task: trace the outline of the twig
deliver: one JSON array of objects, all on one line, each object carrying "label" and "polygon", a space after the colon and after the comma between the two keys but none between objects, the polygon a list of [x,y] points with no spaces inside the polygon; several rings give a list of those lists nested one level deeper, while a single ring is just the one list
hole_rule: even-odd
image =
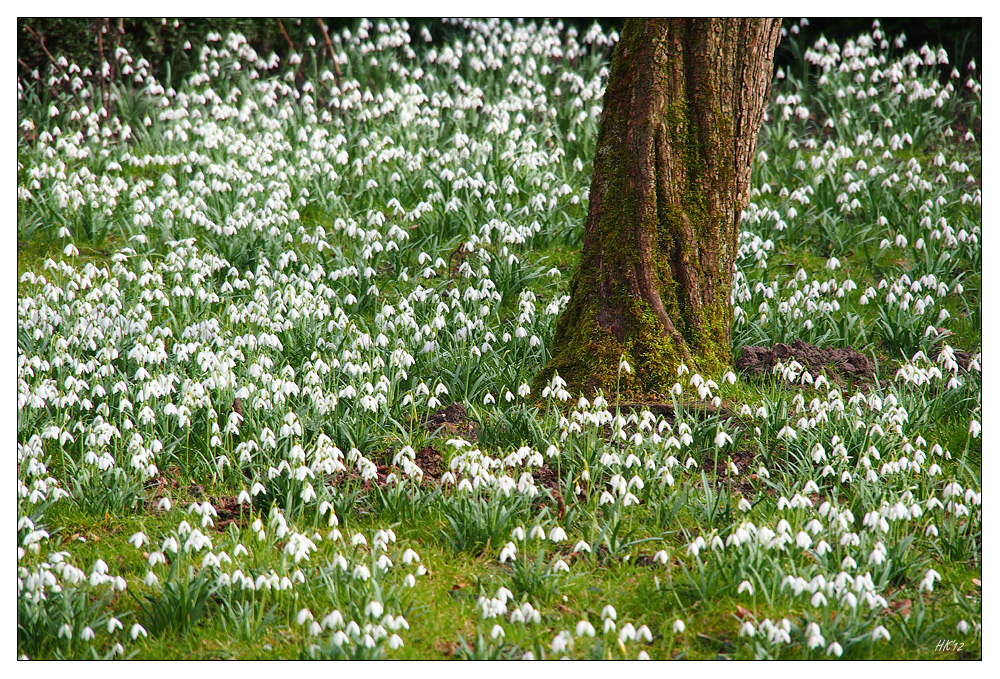
[{"label": "twig", "polygon": [[28,24],[24,24],[24,29],[28,31],[38,42],[43,51],[53,64],[62,69],[65,74],[66,70],[60,65],[57,62],[45,45],[44,37],[35,32]]},{"label": "twig", "polygon": [[317,18],[317,22],[320,28],[326,44],[329,50],[332,61],[333,61],[334,73],[338,89],[341,89],[342,83],[341,78],[341,74],[333,45],[324,22],[321,18]]},{"label": "twig", "polygon": [[294,44],[286,31],[280,18],[276,18],[279,28],[287,43],[291,51],[294,52],[295,48]]},{"label": "twig", "polygon": [[107,111],[107,97],[105,85],[105,79],[103,66],[106,61],[103,45],[103,33],[104,23],[102,19],[96,26],[98,48],[100,61],[98,67],[100,74],[100,87],[102,107]]}]

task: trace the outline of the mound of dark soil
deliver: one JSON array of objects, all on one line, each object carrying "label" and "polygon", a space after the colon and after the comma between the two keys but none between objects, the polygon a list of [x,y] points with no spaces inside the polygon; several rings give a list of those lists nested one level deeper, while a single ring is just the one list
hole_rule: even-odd
[{"label": "mound of dark soil", "polygon": [[736,364],[737,369],[746,374],[754,376],[762,376],[771,374],[773,367],[779,362],[786,364],[794,360],[815,376],[823,368],[827,369],[828,374],[833,373],[837,376],[856,379],[868,379],[873,377],[873,370],[865,356],[853,348],[820,348],[796,338],[791,344],[778,343],[771,348],[760,346],[745,346]]},{"label": "mound of dark soil", "polygon": [[425,422],[425,429],[432,434],[436,433],[453,436],[458,436],[475,441],[478,435],[475,426],[469,421],[467,411],[463,404],[455,402],[443,409],[439,410],[428,416]]}]

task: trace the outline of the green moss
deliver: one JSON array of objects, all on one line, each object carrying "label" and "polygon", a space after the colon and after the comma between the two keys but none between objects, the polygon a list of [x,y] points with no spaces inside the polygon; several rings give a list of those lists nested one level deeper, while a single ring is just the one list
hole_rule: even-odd
[{"label": "green moss", "polygon": [[683,350],[675,344],[674,340],[663,332],[662,325],[648,304],[635,304],[640,309],[632,309],[635,316],[634,325],[630,328],[626,341],[626,357],[635,373],[642,393],[637,395],[664,394],[677,378],[677,368],[683,359]]},{"label": "green moss", "polygon": [[[607,393],[614,392],[619,379],[618,368],[624,349],[615,337],[597,324],[594,310],[590,311],[573,323],[574,316],[568,308],[560,318],[557,325],[555,346],[558,350],[544,369],[536,375],[531,392],[540,394],[549,383],[556,372],[571,386],[588,391],[601,388]],[[621,388],[625,390],[631,389],[632,377],[622,373]]]}]

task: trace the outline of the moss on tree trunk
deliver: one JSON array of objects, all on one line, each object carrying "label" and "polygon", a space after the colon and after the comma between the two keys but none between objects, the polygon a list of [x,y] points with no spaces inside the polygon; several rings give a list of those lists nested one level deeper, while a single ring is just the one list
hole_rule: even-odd
[{"label": "moss on tree trunk", "polygon": [[[614,392],[619,383],[621,395],[646,396],[665,393],[675,381],[679,363],[713,374],[731,363],[731,291],[740,215],[748,200],[751,163],[772,77],[772,58],[780,33],[780,19],[637,19],[627,21],[612,59],[596,151],[582,258],[571,285],[571,301],[557,323],[550,364],[537,377],[536,384],[546,384],[555,370],[575,390]],[[622,355],[632,367],[632,374],[618,373]]]}]

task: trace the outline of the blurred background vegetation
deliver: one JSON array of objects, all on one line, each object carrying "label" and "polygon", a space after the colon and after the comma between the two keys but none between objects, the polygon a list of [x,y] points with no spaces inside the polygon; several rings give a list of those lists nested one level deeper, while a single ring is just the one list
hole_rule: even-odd
[{"label": "blurred background vegetation", "polygon": [[[94,69],[105,59],[111,63],[115,48],[122,45],[133,54],[151,61],[153,73],[159,78],[184,76],[196,62],[194,50],[183,50],[185,43],[200,45],[208,32],[220,32],[223,37],[230,32],[242,33],[260,54],[265,57],[273,51],[282,57],[293,47],[301,51],[310,35],[320,44],[323,37],[315,19],[277,18],[34,18],[18,17],[18,77],[27,77],[35,70],[45,74],[48,63],[63,55],[71,62]],[[952,64],[962,71],[970,59],[976,59],[981,74],[982,38],[982,18],[882,18],[882,28],[890,40],[905,32],[908,48],[918,49],[925,43],[947,49]],[[798,27],[801,36],[810,44],[821,35],[840,43],[872,28],[872,18],[810,18],[808,26],[801,26],[797,18],[785,19],[785,28]],[[436,41],[448,38],[449,28],[438,19],[409,19],[411,34],[425,25]],[[357,22],[355,18],[325,18],[331,37],[345,28],[355,29]],[[565,18],[556,20],[577,27],[581,34],[594,22],[595,18]],[[776,57],[777,66],[787,65],[794,58],[791,49],[780,45]],[[596,18],[606,28],[621,29],[623,18]]]}]

